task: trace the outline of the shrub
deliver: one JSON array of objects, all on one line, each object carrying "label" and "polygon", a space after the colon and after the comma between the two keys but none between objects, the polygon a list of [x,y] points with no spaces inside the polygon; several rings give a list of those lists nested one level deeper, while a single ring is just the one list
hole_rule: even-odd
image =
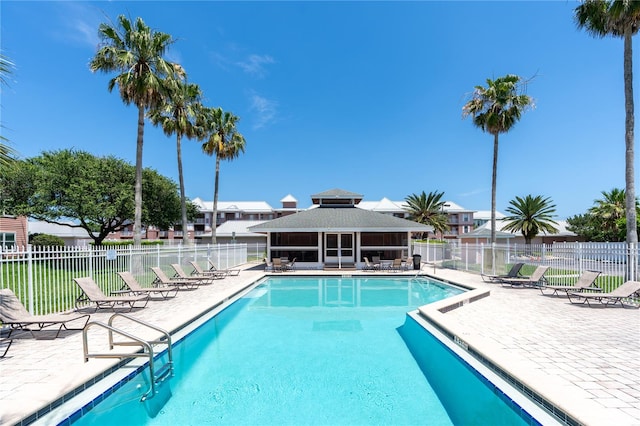
[{"label": "shrub", "polygon": [[46,247],[51,246],[64,246],[65,244],[63,239],[59,237],[53,235],[36,233],[29,236],[29,241],[31,245],[36,246],[42,246]]}]

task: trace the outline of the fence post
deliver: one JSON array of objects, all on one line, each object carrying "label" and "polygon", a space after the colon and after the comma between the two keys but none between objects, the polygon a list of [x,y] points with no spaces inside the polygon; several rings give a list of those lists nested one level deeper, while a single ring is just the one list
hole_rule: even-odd
[{"label": "fence post", "polygon": [[88,245],[88,267],[89,277],[94,278],[93,269],[93,247],[92,245]]},{"label": "fence post", "polygon": [[496,243],[494,242],[491,243],[492,262],[492,274],[495,275],[496,275],[496,271],[495,267],[496,261]]},{"label": "fence post", "polygon": [[465,243],[465,271],[469,271],[469,262],[468,257],[469,259],[468,252],[468,243]]},{"label": "fence post", "polygon": [[28,283],[29,311],[31,314],[35,314],[34,309],[34,301],[33,278],[33,256],[32,247],[29,243],[27,246],[27,265],[28,263],[27,269]]},{"label": "fence post", "polygon": [[628,280],[635,281],[637,278],[638,254],[637,247],[635,243],[629,243],[627,246],[627,268]]},{"label": "fence post", "polygon": [[581,275],[584,269],[583,249],[583,245],[580,241],[577,244],[578,251],[577,249],[578,262],[579,268],[578,266],[579,271],[578,271]]}]

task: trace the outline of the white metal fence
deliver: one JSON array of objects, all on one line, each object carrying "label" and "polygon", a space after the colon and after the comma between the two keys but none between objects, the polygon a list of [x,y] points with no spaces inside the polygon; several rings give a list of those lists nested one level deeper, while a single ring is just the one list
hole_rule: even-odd
[{"label": "white metal fence", "polygon": [[224,269],[246,263],[249,259],[247,244],[221,244],[217,245],[97,247],[90,246],[66,247],[34,247],[14,248],[8,251],[0,250],[0,288],[9,288],[14,291],[30,312],[36,315],[63,311],[73,308],[80,292],[72,278],[90,276],[97,282],[106,294],[122,287],[122,282],[115,272],[130,271],[142,285],[149,285],[155,277],[149,267],[160,266],[170,277],[175,273],[170,264],[176,263],[186,267],[188,273],[192,268],[188,261],[195,261],[204,269],[208,269],[208,259],[220,269]]},{"label": "white metal fence", "polygon": [[[205,269],[209,258],[220,270],[249,262],[262,262],[266,252],[266,244],[219,244],[221,245],[133,246],[111,248],[87,246],[77,247],[17,248],[7,251],[0,250],[0,288],[11,288],[32,314],[42,314],[64,311],[73,308],[79,291],[73,281],[74,277],[91,276],[106,293],[122,288],[122,284],[116,272],[131,271],[142,285],[149,285],[154,279],[150,266],[159,266],[169,274],[174,275],[170,263],[177,263],[187,267],[187,271],[191,270],[188,261],[196,261]],[[537,265],[549,265],[550,269],[546,276],[551,283],[572,284],[584,270],[596,270],[602,273],[596,283],[606,291],[612,290],[627,280],[638,280],[639,251],[637,247],[621,243],[557,243],[550,245],[506,245],[462,244],[454,243],[440,244],[414,243],[412,253],[421,255],[421,262],[436,266],[486,274],[505,274],[513,263],[522,262],[526,264],[525,273],[530,273]]]},{"label": "white metal fence", "polygon": [[514,263],[522,262],[529,266],[529,273],[538,265],[551,266],[546,276],[550,282],[560,284],[572,284],[584,270],[601,271],[597,284],[607,291],[617,287],[625,281],[638,279],[639,252],[637,247],[623,243],[566,243],[519,245],[463,244],[454,242],[445,244],[413,243],[413,253],[422,255],[422,262],[448,268],[483,274],[505,274]]}]

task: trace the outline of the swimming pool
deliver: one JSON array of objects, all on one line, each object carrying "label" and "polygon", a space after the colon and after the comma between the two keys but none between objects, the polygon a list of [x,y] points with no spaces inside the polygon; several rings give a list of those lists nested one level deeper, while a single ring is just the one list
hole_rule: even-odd
[{"label": "swimming pool", "polygon": [[501,395],[405,313],[420,306],[464,291],[435,281],[422,279],[375,277],[343,278],[339,277],[291,278],[269,278],[174,345],[175,376],[163,384],[154,398],[141,404],[140,397],[147,387],[144,374],[134,377],[83,415],[77,413],[60,423],[81,425],[120,424],[351,424],[538,424]]}]

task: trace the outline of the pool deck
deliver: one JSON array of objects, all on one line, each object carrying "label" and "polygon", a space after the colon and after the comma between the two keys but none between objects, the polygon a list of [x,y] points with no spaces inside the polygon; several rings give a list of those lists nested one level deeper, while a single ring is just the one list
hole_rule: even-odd
[{"label": "pool deck", "polygon": [[[501,367],[530,389],[548,399],[579,422],[586,425],[640,425],[640,309],[606,308],[571,305],[565,297],[542,296],[537,289],[505,288],[499,285],[484,283],[480,276],[458,271],[437,269],[428,271],[429,275],[449,281],[477,288],[478,294],[489,291],[490,295],[443,313],[433,307],[424,309],[424,314],[461,341]],[[82,337],[80,332],[66,332],[56,340],[35,340],[27,333],[13,337],[13,344],[5,358],[0,359],[0,425],[29,424],[32,415],[117,363],[111,359],[92,359],[85,364],[82,354]],[[150,302],[146,308],[132,311],[131,315],[170,331],[176,330],[207,310],[251,284],[264,275],[261,267],[248,264],[239,276],[229,277],[193,291],[181,291],[174,299]],[[89,339],[92,351],[106,342],[106,336],[98,332]],[[112,312],[106,311],[90,315],[92,321],[106,321]],[[299,271],[285,274],[336,274],[320,271]],[[124,329],[144,336],[145,330],[127,325]],[[347,272],[355,277],[363,273],[358,272]],[[410,270],[406,275],[415,275]]]}]

